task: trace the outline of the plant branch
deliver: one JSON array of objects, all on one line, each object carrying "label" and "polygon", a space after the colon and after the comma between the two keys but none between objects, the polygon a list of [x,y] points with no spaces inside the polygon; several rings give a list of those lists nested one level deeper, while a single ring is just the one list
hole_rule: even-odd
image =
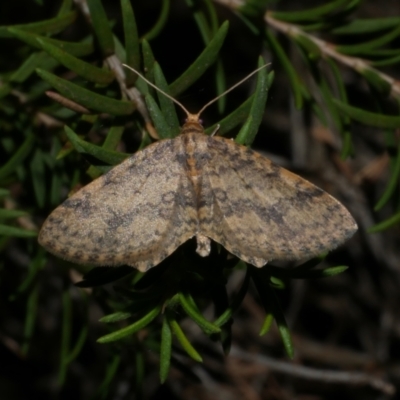
[{"label": "plant branch", "polygon": [[267,12],[264,16],[264,20],[271,26],[277,30],[288,35],[288,36],[295,37],[299,35],[305,36],[316,45],[324,56],[330,57],[342,64],[357,71],[357,72],[362,73],[368,70],[374,73],[391,86],[391,90],[390,95],[394,97],[400,97],[400,82],[376,69],[370,66],[368,61],[363,59],[342,54],[337,51],[335,45],[317,38],[307,33],[296,26],[286,22],[280,21],[272,17],[271,13]]},{"label": "plant branch", "polygon": [[331,384],[344,384],[356,386],[367,385],[388,395],[393,395],[396,391],[395,387],[390,383],[382,379],[367,373],[346,371],[322,370],[292,363],[280,361],[269,357],[257,354],[253,354],[243,351],[236,347],[232,347],[230,355],[253,363],[258,363],[264,365],[273,370],[285,374],[300,378],[319,381]]},{"label": "plant branch", "polygon": [[[320,39],[304,31],[296,25],[276,19],[272,15],[272,11],[267,11],[264,16],[264,21],[270,26],[288,36],[295,38],[299,36],[305,37],[317,46],[323,56],[329,57],[350,68],[360,73],[371,72],[389,84],[391,88],[390,95],[396,98],[400,98],[400,81],[399,81],[384,73],[370,66],[369,61],[363,59],[342,54],[338,52],[335,45]],[[213,0],[216,2],[235,10],[245,5],[245,0]]]},{"label": "plant branch", "polygon": [[[136,106],[137,111],[141,114],[144,120],[146,128],[150,135],[154,139],[160,139],[152,123],[144,100],[142,95],[136,87],[127,87],[126,82],[126,76],[122,65],[122,61],[118,58],[116,54],[112,54],[104,59],[105,63],[111,71],[113,71],[120,88],[122,96],[132,101]],[[74,0],[74,2],[85,18],[88,24],[92,25],[90,11],[87,4],[87,0]]]}]

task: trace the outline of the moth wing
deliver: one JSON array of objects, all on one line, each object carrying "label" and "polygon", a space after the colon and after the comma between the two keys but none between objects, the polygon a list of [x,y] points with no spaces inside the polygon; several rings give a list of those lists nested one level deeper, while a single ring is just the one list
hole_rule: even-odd
[{"label": "moth wing", "polygon": [[199,223],[203,234],[222,244],[226,249],[243,260],[259,267],[271,260],[293,260],[309,258],[335,248],[354,234],[357,229],[356,223],[345,207],[327,193],[300,177],[276,165],[257,153],[228,139],[217,137],[208,138],[209,158],[205,172],[213,193],[212,215],[213,223]]},{"label": "moth wing", "polygon": [[45,222],[40,232],[39,241],[46,249],[58,256],[77,263],[88,263],[96,265],[118,265],[127,264],[144,271],[159,263],[170,254],[181,244],[194,235],[197,225],[194,195],[181,162],[183,149],[180,137],[174,139],[160,141],[135,154],[99,178],[83,188],[54,210]]}]

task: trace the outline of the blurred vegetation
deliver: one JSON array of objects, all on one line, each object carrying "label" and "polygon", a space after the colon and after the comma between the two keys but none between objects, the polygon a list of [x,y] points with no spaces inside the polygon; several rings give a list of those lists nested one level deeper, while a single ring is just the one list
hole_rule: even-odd
[{"label": "blurred vegetation", "polygon": [[[202,0],[40,1],[17,0],[0,4],[0,199],[1,370],[0,383],[2,399],[59,398],[105,399],[178,398],[292,399],[312,394],[317,399],[392,399],[400,380],[398,309],[400,276],[399,237],[400,207],[399,176],[400,172],[399,115],[400,14],[397,2],[349,0],[286,2],[262,0]],[[131,71],[122,67],[123,62],[139,70],[193,112],[266,61],[271,65],[214,104],[203,114],[208,134],[220,123],[219,133],[256,148],[281,165],[305,177],[335,196],[349,209],[359,224],[360,232],[345,245],[325,257],[288,268],[269,264],[260,270],[244,264],[214,245],[210,258],[197,257],[191,240],[146,275],[128,268],[98,268],[72,264],[49,255],[37,243],[37,233],[46,216],[71,193],[158,138],[176,137],[183,113]]]}]

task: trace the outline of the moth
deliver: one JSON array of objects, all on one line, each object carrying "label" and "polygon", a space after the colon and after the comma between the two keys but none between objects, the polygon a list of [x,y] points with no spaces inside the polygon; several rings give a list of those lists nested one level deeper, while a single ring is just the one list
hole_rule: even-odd
[{"label": "moth", "polygon": [[[190,238],[196,237],[198,255],[204,257],[210,254],[211,240],[217,242],[238,258],[257,267],[262,267],[270,260],[292,260],[307,259],[336,248],[355,233],[357,225],[345,207],[327,193],[300,177],[277,165],[251,149],[219,136],[207,136],[199,118],[202,111],[216,99],[209,103],[197,114],[191,114],[177,100],[155,87],[182,107],[188,116],[178,137],[157,141],[129,158],[77,192],[52,212],[43,225],[39,235],[39,243],[50,252],[69,261],[104,266],[128,265],[144,272],[157,265]],[[134,71],[151,85],[142,75]]]}]

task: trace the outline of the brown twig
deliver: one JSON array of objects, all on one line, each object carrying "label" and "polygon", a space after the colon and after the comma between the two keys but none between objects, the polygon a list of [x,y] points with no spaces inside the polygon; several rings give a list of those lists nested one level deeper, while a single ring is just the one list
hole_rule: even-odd
[{"label": "brown twig", "polygon": [[[127,88],[126,83],[124,69],[122,65],[122,62],[115,53],[105,59],[104,62],[112,72],[113,71],[120,88],[122,96],[132,101],[136,106],[137,111],[141,114],[144,120],[146,128],[150,135],[154,139],[160,139],[151,121],[146,105],[140,92],[135,87]],[[75,4],[80,10],[89,24],[91,24],[91,15],[86,0],[74,0]]]},{"label": "brown twig", "polygon": [[232,347],[230,355],[244,360],[262,364],[275,371],[284,374],[304,379],[315,380],[331,384],[344,384],[356,386],[370,386],[388,395],[393,395],[396,391],[394,385],[382,379],[366,373],[358,372],[327,370],[321,370],[287,362],[279,361],[269,357],[257,354],[253,354],[243,351],[236,347]]},{"label": "brown twig", "polygon": [[45,91],[46,95],[53,100],[57,102],[63,106],[71,110],[81,114],[91,114],[90,110],[74,101],[67,98],[56,92],[52,91]]},{"label": "brown twig", "polygon": [[[400,98],[400,81],[399,81],[384,73],[370,66],[369,62],[363,59],[342,54],[338,52],[334,44],[324,41],[304,31],[297,26],[274,18],[272,11],[267,11],[264,16],[264,21],[270,26],[286,35],[294,38],[298,36],[302,36],[305,37],[318,47],[322,55],[322,56],[329,57],[350,68],[360,73],[371,72],[386,82],[391,86],[391,97]],[[213,0],[228,7],[235,10],[244,5],[246,3],[242,0]]]},{"label": "brown twig", "polygon": [[121,90],[122,95],[132,101],[133,101],[136,106],[137,111],[141,114],[143,119],[144,119],[146,128],[152,138],[156,140],[160,138],[156,130],[153,125],[145,102],[142,95],[137,88],[133,87],[126,87],[126,76],[124,70],[123,65],[120,59],[114,54],[106,58],[105,62],[109,68],[109,69],[113,71],[115,75]]},{"label": "brown twig", "polygon": [[360,73],[367,71],[372,72],[377,75],[391,86],[391,96],[396,97],[400,97],[400,82],[376,69],[370,66],[368,61],[363,59],[342,54],[337,51],[335,45],[317,38],[307,33],[296,26],[276,19],[273,17],[271,12],[267,12],[264,16],[264,19],[269,25],[291,37],[295,37],[300,35],[305,37],[315,44],[320,50],[322,55],[329,57],[350,68],[351,68]]}]

